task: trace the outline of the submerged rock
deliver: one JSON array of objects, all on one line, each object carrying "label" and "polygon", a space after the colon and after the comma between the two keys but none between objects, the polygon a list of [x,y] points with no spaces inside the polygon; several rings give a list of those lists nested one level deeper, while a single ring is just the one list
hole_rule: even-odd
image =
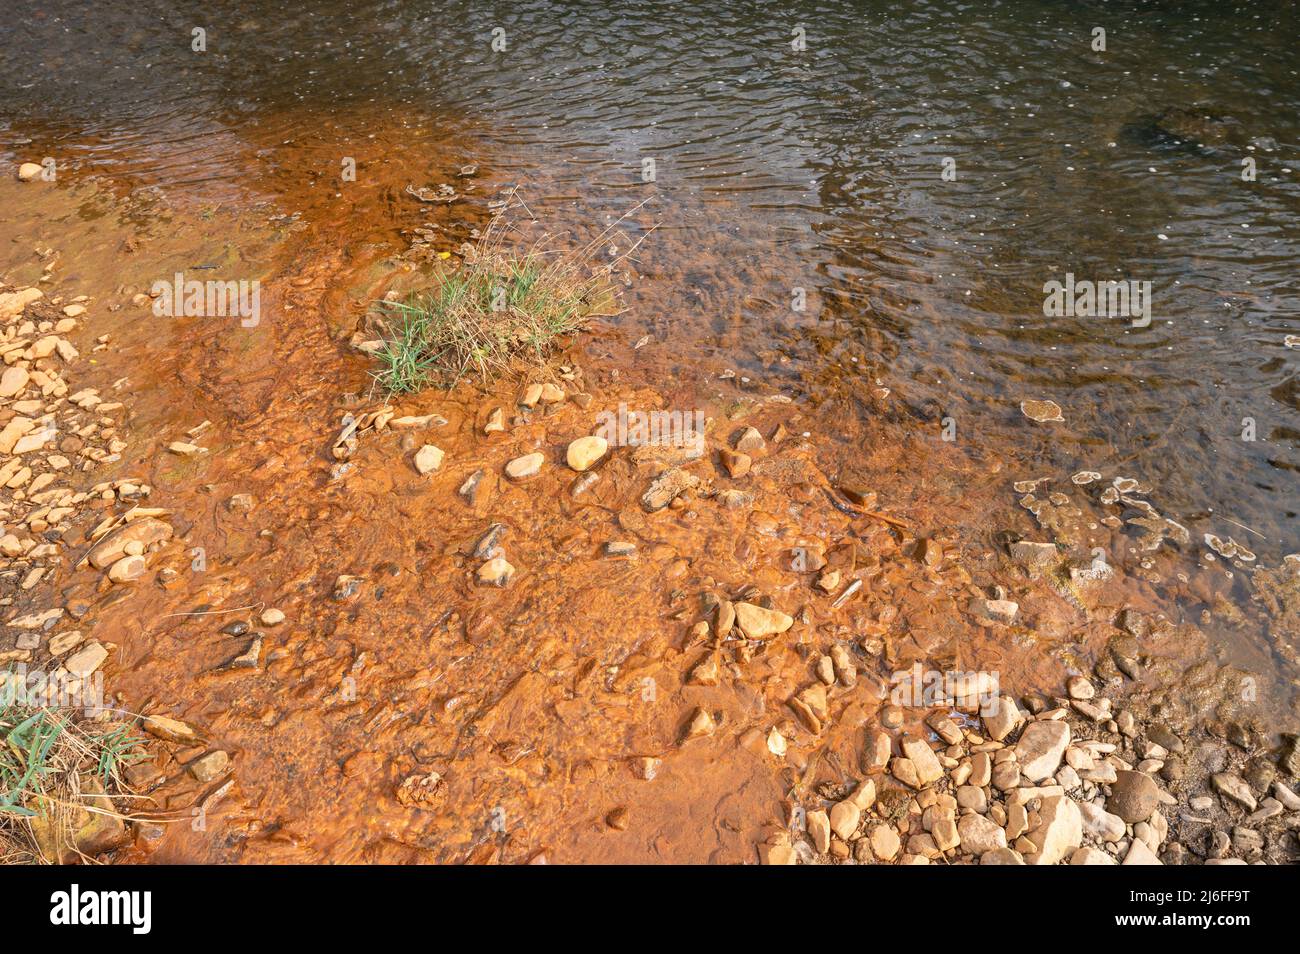
[{"label": "submerged rock", "polygon": [[1021,402],[1020,409],[1025,416],[1037,422],[1064,422],[1060,406],[1049,400],[1026,400]]},{"label": "submerged rock", "polygon": [[784,613],[743,602],[739,602],[734,605],[736,621],[747,637],[753,639],[761,639],[787,631],[793,623],[793,618]]},{"label": "submerged rock", "polygon": [[652,512],[660,510],[667,506],[677,497],[684,492],[695,489],[700,483],[700,479],[693,474],[680,469],[671,469],[655,479],[641,497],[641,504],[648,511]]},{"label": "submerged rock", "polygon": [[604,457],[608,450],[608,443],[605,438],[598,436],[589,436],[576,439],[569,444],[566,453],[566,462],[571,469],[580,472],[587,471]]}]

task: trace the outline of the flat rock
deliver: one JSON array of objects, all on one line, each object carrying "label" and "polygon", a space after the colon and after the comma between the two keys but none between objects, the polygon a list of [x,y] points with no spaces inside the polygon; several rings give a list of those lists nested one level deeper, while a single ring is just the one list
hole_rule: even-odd
[{"label": "flat rock", "polygon": [[981,814],[967,814],[958,821],[957,828],[962,849],[969,854],[982,855],[996,849],[1008,847],[1005,830]]},{"label": "flat rock", "polygon": [[667,506],[677,497],[687,491],[695,489],[701,481],[698,477],[684,470],[674,468],[665,472],[654,479],[641,498],[641,505],[648,511],[652,512],[660,510]]},{"label": "flat rock", "polygon": [[1060,557],[1055,543],[1049,543],[1021,540],[1010,544],[1008,550],[1012,560],[1023,567],[1041,567],[1053,565]]},{"label": "flat rock", "polygon": [[6,369],[0,377],[0,398],[8,398],[13,397],[22,392],[30,379],[29,373],[25,368],[14,366]]},{"label": "flat rock", "polygon": [[1043,797],[1038,813],[1041,824],[1028,833],[1028,838],[1038,850],[1025,857],[1029,865],[1050,865],[1059,863],[1081,845],[1083,835],[1080,811],[1077,802],[1065,795]]},{"label": "flat rock", "polygon": [[77,678],[84,679],[96,671],[107,658],[108,652],[99,642],[95,641],[88,644],[73,654],[65,661],[64,665],[68,672]]},{"label": "flat rock", "polygon": [[539,451],[513,459],[506,464],[505,472],[508,477],[518,480],[534,476],[540,471],[545,461],[545,455]]},{"label": "flat rock", "polygon": [[1013,622],[1018,612],[1019,607],[1016,602],[1008,600],[997,600],[982,598],[976,598],[971,601],[969,608],[972,614],[985,621],[1006,624]]},{"label": "flat rock", "polygon": [[1257,807],[1257,802],[1246,782],[1239,777],[1228,773],[1217,773],[1211,777],[1211,782],[1215,790],[1223,797],[1253,812]]},{"label": "flat rock", "polygon": [[90,551],[88,562],[97,569],[104,569],[125,556],[127,545],[133,543],[140,543],[143,549],[147,549],[152,545],[170,540],[173,534],[173,529],[169,524],[152,517],[146,517],[129,523],[110,534]]},{"label": "flat rock", "polygon": [[943,774],[943,767],[927,742],[922,739],[903,739],[901,746],[903,753],[912,763],[915,768],[918,781],[924,786],[938,780]]},{"label": "flat rock", "polygon": [[197,744],[201,741],[196,730],[188,724],[181,721],[159,716],[149,716],[144,718],[143,727],[150,735],[168,742],[189,746]]},{"label": "flat rock", "polygon": [[1070,739],[1070,729],[1064,721],[1040,720],[1031,723],[1026,727],[1015,747],[1016,757],[1022,776],[1032,782],[1039,782],[1049,778],[1056,773]]},{"label": "flat rock", "polygon": [[1064,422],[1061,409],[1054,401],[1029,399],[1021,402],[1020,409],[1025,416],[1036,422]]},{"label": "flat rock", "polygon": [[786,614],[745,602],[734,603],[736,621],[747,637],[753,639],[761,639],[787,631],[793,623],[793,618]]}]

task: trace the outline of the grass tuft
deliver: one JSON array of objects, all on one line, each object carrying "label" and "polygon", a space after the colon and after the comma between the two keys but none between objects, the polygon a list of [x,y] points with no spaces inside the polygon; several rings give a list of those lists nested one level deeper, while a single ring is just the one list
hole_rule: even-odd
[{"label": "grass tuft", "polygon": [[467,376],[487,384],[519,361],[541,364],[556,338],[578,331],[592,318],[618,314],[618,300],[611,274],[615,266],[629,257],[635,245],[627,252],[597,266],[597,252],[617,222],[584,246],[568,253],[557,253],[539,242],[521,251],[508,250],[503,222],[509,203],[493,219],[471,255],[430,290],[413,294],[405,302],[383,301],[377,303],[384,313],[384,346],[376,353],[382,367],[372,375],[388,393],[409,393],[432,385],[452,387]]},{"label": "grass tuft", "polygon": [[78,855],[77,836],[90,814],[121,816],[95,803],[124,790],[119,773],[123,767],[144,758],[141,741],[126,724],[75,720],[57,709],[18,702],[0,683],[0,864],[29,863],[58,863]]}]

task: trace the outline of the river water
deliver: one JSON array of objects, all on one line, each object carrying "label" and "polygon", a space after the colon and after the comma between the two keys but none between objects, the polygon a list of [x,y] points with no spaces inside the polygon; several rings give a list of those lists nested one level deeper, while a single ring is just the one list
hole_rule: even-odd
[{"label": "river water", "polygon": [[[349,278],[349,292],[327,292],[319,323],[336,339],[358,288],[413,227],[432,220],[458,242],[498,191],[513,185],[548,231],[592,231],[628,212],[619,242],[643,239],[625,313],[602,331],[595,350],[623,355],[634,341],[643,374],[707,384],[721,368],[783,392],[813,416],[840,461],[881,458],[884,435],[911,434],[900,472],[928,445],[1017,462],[1016,478],[1091,471],[1134,477],[1161,513],[1189,530],[1185,561],[1206,567],[1205,534],[1236,540],[1268,567],[1296,550],[1300,487],[1300,338],[1295,266],[1300,252],[1300,82],[1294,5],[1056,3],[691,4],[319,2],[306,9],[257,2],[88,4],[56,2],[4,13],[0,25],[0,153],[19,161],[54,157],[61,182],[87,184],[122,203],[124,221],[153,232],[158,262],[213,262],[252,278],[273,266],[277,244],[305,222]],[[1149,314],[1046,314],[1046,285],[1074,280],[1149,283]],[[280,375],[254,354],[238,385],[205,393],[235,418],[267,406]],[[1259,628],[1226,627],[1211,637],[1285,687],[1296,678]],[[71,270],[107,280],[116,273],[92,226],[105,206],[89,199],[61,214],[82,224],[83,258]],[[463,192],[452,207],[417,204],[404,190],[449,182]],[[230,235],[164,236],[175,222],[231,221]],[[1056,401],[1064,422],[1033,423],[1019,409],[1025,399]],[[180,375],[200,380],[203,362],[236,366],[239,347],[223,343]],[[993,493],[981,482],[960,495],[1016,506],[1009,479]],[[293,218],[252,227],[239,217],[264,208]],[[11,223],[37,212],[23,198],[7,206]],[[168,407],[144,411],[161,427]]]},{"label": "river water", "polygon": [[[418,181],[422,146],[462,140],[499,182],[521,182],[532,206],[599,216],[651,195],[659,230],[644,259],[681,280],[657,291],[658,333],[749,367],[758,341],[803,359],[844,365],[860,355],[895,388],[906,410],[937,430],[951,416],[958,441],[1020,442],[1045,460],[1082,470],[1122,463],[1157,491],[1168,514],[1200,534],[1230,535],[1273,560],[1295,548],[1300,391],[1286,335],[1296,333],[1299,94],[1296,11],[1291,5],[1022,3],[682,4],[348,2],[312,4],[310,12],[253,3],[90,5],[54,2],[7,18],[0,36],[4,138],[80,172],[104,172],[146,190],[272,189],[290,174],[333,181],[343,155],[394,165]],[[1150,327],[1134,328],[1125,316],[1045,317],[1043,285],[1069,273],[1078,280],[1150,282]],[[1065,411],[1065,425],[1029,431],[1017,408],[1023,398],[1054,399]],[[207,52],[191,51],[193,27],[206,29]],[[1105,29],[1105,52],[1095,51],[1094,27]],[[1242,181],[1244,159],[1253,160],[1255,181]]]}]

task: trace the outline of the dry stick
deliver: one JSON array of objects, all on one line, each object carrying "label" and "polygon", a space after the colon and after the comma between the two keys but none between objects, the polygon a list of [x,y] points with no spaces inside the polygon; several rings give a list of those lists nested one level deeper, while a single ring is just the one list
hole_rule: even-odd
[{"label": "dry stick", "polygon": [[1250,527],[1226,517],[1221,517],[1221,519],[1256,535],[1266,540],[1268,539],[1266,536]]},{"label": "dry stick", "polygon": [[205,611],[189,613],[177,613],[167,614],[157,619],[161,620],[176,617],[185,617],[198,616],[219,615],[253,609],[259,608],[265,606],[265,601],[259,601],[258,603],[247,606],[223,610]]}]

